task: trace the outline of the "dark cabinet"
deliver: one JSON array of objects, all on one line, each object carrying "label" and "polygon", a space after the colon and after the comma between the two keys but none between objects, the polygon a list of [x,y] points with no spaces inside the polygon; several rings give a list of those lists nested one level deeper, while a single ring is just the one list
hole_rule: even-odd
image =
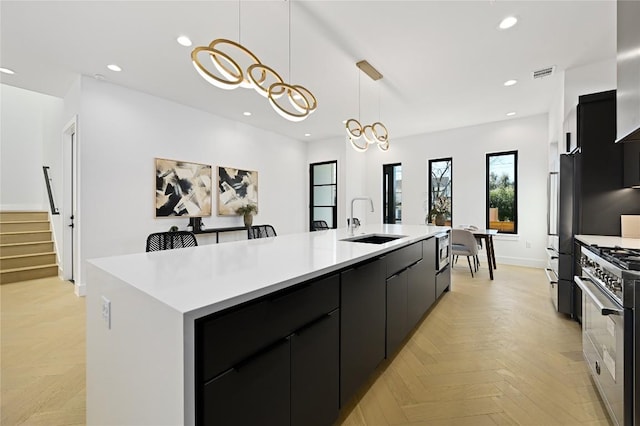
[{"label": "dark cabinet", "polygon": [[291,426],[327,426],[333,423],[337,417],[339,409],[339,309],[295,333],[291,339]]},{"label": "dark cabinet", "polygon": [[386,354],[387,358],[393,354],[408,333],[409,329],[407,317],[408,279],[408,268],[391,277],[386,280],[386,295],[387,299],[386,308]]},{"label": "dark cabinet", "polygon": [[275,345],[228,370],[204,385],[202,394],[203,400],[202,417],[197,419],[198,424],[205,425],[236,425],[240,426],[254,424],[279,426],[289,424],[290,408],[290,341],[286,339],[279,342]]},{"label": "dark cabinet", "polygon": [[385,326],[386,294],[384,262],[379,259],[348,270],[341,273],[341,287],[340,364],[341,368],[340,381],[340,401],[342,406],[351,398],[385,357]]},{"label": "dark cabinet", "polygon": [[407,320],[410,328],[414,327],[435,301],[436,297],[435,293],[436,267],[436,238],[431,238],[422,242],[423,248],[423,256],[422,260],[410,267],[408,273]]},{"label": "dark cabinet", "polygon": [[196,425],[243,425],[250,424],[273,425],[329,425],[338,416],[339,363],[339,274],[302,284],[225,312],[196,320],[196,377],[200,378],[196,388]]},{"label": "dark cabinet", "polygon": [[640,187],[640,139],[635,141],[627,142],[623,144],[624,160],[624,187]]}]

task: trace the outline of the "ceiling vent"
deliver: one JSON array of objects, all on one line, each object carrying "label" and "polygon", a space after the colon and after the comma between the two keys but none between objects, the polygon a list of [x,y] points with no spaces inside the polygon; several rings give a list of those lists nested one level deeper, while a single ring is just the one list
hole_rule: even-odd
[{"label": "ceiling vent", "polygon": [[555,67],[556,66],[552,66],[550,67],[544,68],[533,72],[533,78],[536,79],[544,78],[553,74]]}]

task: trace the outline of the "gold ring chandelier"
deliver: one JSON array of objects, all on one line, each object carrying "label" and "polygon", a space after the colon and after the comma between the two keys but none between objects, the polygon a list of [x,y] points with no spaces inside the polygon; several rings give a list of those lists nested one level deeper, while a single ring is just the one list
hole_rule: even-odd
[{"label": "gold ring chandelier", "polygon": [[[261,62],[257,56],[239,43],[226,39],[215,39],[207,46],[200,46],[193,49],[191,56],[193,66],[203,79],[216,87],[227,90],[232,90],[239,87],[255,89],[258,93],[267,99],[274,110],[285,119],[296,122],[302,121],[317,109],[317,99],[308,89],[300,85],[287,84],[275,70]],[[200,56],[209,57],[210,63],[206,67]],[[289,2],[289,21],[291,12]],[[289,62],[290,60],[290,48],[289,44]]]},{"label": "gold ring chandelier", "polygon": [[[368,149],[369,145],[376,144],[381,151],[388,151],[389,147],[389,134],[385,125],[379,121],[364,126],[357,120],[352,118],[345,121],[345,127],[348,139],[355,150],[359,152],[364,152]],[[375,81],[381,79],[382,75],[372,66],[366,61],[359,61],[356,66]],[[360,78],[358,78],[358,95],[360,104]]]}]

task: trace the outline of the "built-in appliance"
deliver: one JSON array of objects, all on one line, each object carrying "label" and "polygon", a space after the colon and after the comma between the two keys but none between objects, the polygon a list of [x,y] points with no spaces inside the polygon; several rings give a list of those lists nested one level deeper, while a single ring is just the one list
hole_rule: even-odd
[{"label": "built-in appliance", "polygon": [[580,252],[576,247],[573,236],[577,234],[621,236],[620,216],[624,214],[640,214],[640,191],[623,188],[623,144],[614,144],[616,128],[616,91],[608,91],[594,94],[580,96],[577,108],[577,148],[570,154],[560,155],[558,222],[558,282],[555,291],[557,299],[557,310],[580,320],[581,297],[580,290],[573,281]]},{"label": "built-in appliance", "polygon": [[581,246],[580,257],[581,276],[574,276],[575,283],[582,289],[582,329],[583,353],[599,392],[614,424],[624,426],[640,425],[640,381],[638,365],[640,361],[640,272],[640,251],[617,248],[605,248],[593,246]]},{"label": "built-in appliance", "polygon": [[444,233],[436,235],[437,264],[437,271],[441,271],[449,264],[450,258],[450,242],[449,233]]}]

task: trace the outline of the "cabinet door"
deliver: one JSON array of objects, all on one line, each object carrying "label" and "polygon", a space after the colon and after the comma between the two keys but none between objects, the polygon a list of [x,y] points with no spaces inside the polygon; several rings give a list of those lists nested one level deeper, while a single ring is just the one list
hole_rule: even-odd
[{"label": "cabinet door", "polygon": [[197,425],[271,425],[275,426],[288,425],[290,421],[290,340],[284,340],[267,350],[225,372],[204,385],[201,415],[197,420]]},{"label": "cabinet door", "polygon": [[396,350],[405,337],[408,331],[407,314],[407,283],[408,270],[405,270],[387,279],[386,284],[387,307],[386,312],[386,355],[388,359]]},{"label": "cabinet door", "polygon": [[435,301],[436,297],[435,283],[436,277],[436,238],[431,238],[423,242],[423,260],[409,268],[408,273],[408,304],[407,308],[408,312],[408,324],[409,328],[414,327]]},{"label": "cabinet door", "polygon": [[386,306],[385,295],[385,271],[383,260],[380,259],[346,271],[341,274],[341,308],[340,363],[341,367],[340,384],[340,399],[342,407],[351,398],[385,357],[385,310]]},{"label": "cabinet door", "polygon": [[302,330],[297,331],[291,339],[291,426],[326,426],[334,423],[338,415],[339,405],[339,310],[336,310]]}]

